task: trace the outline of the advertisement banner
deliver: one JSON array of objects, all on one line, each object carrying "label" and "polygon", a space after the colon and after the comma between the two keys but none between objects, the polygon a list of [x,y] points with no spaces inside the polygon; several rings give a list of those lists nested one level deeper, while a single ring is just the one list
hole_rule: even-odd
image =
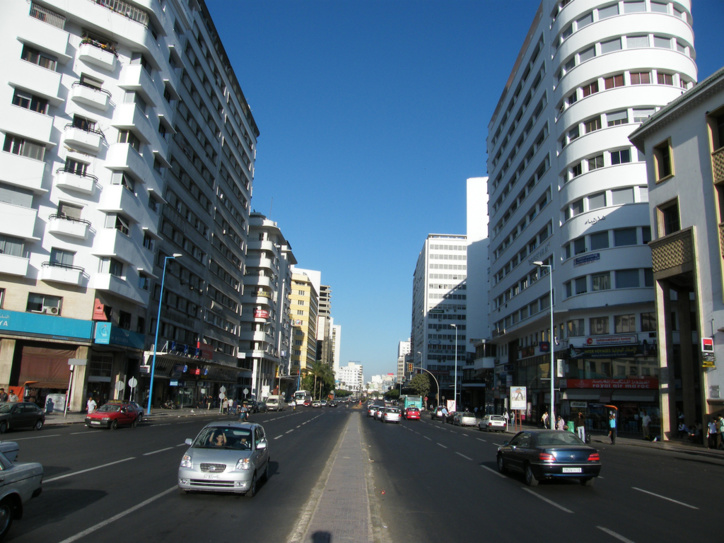
[{"label": "advertisement banner", "polygon": [[510,408],[513,410],[525,410],[527,405],[527,390],[525,386],[513,386],[510,390]]}]

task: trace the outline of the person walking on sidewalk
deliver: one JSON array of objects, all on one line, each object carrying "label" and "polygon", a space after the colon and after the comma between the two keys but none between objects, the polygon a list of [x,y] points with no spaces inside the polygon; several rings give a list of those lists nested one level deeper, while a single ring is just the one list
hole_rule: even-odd
[{"label": "person walking on sidewalk", "polygon": [[609,416],[609,435],[612,445],[615,445],[616,435],[617,430],[616,425],[616,419],[615,415],[612,411]]},{"label": "person walking on sidewalk", "polygon": [[586,441],[586,437],[585,420],[582,412],[579,412],[574,424],[575,424],[576,433],[581,440],[585,443]]},{"label": "person walking on sidewalk", "polygon": [[712,418],[709,423],[708,426],[707,439],[708,437],[708,448],[713,449],[717,448],[718,436],[718,424],[716,419]]},{"label": "person walking on sidewalk", "polygon": [[548,425],[549,420],[549,416],[547,411],[545,411],[542,416],[541,419],[542,425],[543,423],[543,428],[549,428],[549,423]]},{"label": "person walking on sidewalk", "polygon": [[643,438],[650,441],[650,430],[651,418],[646,411],[643,411],[642,424]]}]

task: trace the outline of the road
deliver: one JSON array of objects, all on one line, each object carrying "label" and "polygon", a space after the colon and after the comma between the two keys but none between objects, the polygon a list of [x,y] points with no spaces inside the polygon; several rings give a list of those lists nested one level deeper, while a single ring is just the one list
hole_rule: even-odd
[{"label": "road", "polygon": [[[195,435],[206,422],[220,418],[217,414],[183,418],[167,417],[133,428],[112,431],[88,429],[80,425],[48,426],[39,432],[19,431],[2,437],[20,443],[20,461],[39,461],[45,466],[44,493],[27,504],[24,518],[14,524],[7,540],[28,543],[149,540],[154,541],[287,541],[298,528],[303,513],[351,416],[361,418],[359,444],[370,468],[369,505],[377,539],[387,541],[516,541],[533,538],[536,542],[555,541],[623,542],[674,541],[685,539],[723,540],[719,514],[724,492],[724,457],[715,458],[696,452],[675,452],[618,444],[595,443],[601,454],[604,471],[591,489],[571,481],[544,483],[531,490],[519,477],[496,473],[495,448],[506,439],[505,434],[488,434],[469,428],[452,427],[428,419],[386,425],[366,418],[361,411],[344,408],[306,409],[254,415],[254,420],[264,424],[270,443],[273,473],[254,498],[204,494],[181,495],[176,488],[176,469],[185,448],[184,439]],[[368,507],[360,495],[360,506]]]}]

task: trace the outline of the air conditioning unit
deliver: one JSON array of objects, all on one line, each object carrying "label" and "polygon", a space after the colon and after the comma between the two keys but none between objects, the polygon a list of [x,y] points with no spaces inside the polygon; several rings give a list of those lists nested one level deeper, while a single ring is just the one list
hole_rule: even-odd
[{"label": "air conditioning unit", "polygon": [[42,311],[42,313],[49,314],[57,315],[59,311],[58,307],[50,306],[43,306]]}]

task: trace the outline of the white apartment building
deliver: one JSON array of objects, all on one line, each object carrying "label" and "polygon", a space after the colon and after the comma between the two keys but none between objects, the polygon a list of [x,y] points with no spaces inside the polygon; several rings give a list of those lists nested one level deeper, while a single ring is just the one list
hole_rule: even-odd
[{"label": "white apartment building", "polygon": [[338,375],[336,373],[336,379],[339,383],[338,388],[349,391],[358,393],[363,390],[363,365],[355,362],[348,362],[347,366],[340,366]]},{"label": "white apartment building", "polygon": [[456,367],[458,395],[461,391],[460,385],[466,357],[466,314],[467,240],[465,235],[443,234],[429,234],[418,257],[413,279],[411,349],[415,366],[421,366],[434,375],[438,382],[444,399],[452,400],[454,395]]},{"label": "white apartment building", "polygon": [[[0,22],[4,69],[0,78],[0,207],[6,219],[0,226],[0,303],[8,324],[0,330],[0,385],[22,387],[28,381],[36,381],[28,391],[40,404],[47,393],[66,393],[72,383],[71,409],[80,410],[88,393],[101,402],[112,397],[132,397],[144,403],[149,394],[149,371],[155,371],[153,403],[169,398],[191,402],[224,386],[231,390],[249,371],[237,362],[241,288],[258,130],[203,1],[128,2],[122,1],[9,0],[2,3]],[[159,326],[156,317],[163,284],[165,288]]]},{"label": "white apartment building", "polygon": [[724,373],[720,367],[724,356],[724,286],[722,233],[724,226],[724,73],[723,68],[650,117],[629,138],[646,154],[652,236],[651,246],[656,297],[661,406],[661,438],[677,437],[680,414],[688,428],[707,423],[713,416],[724,412]]},{"label": "white apartment building", "polygon": [[[647,0],[542,0],[489,125],[488,148],[490,239],[490,339],[496,346],[496,402],[503,407],[510,386],[528,386],[528,414],[537,417],[550,402],[550,348],[555,349],[557,414],[585,411],[592,427],[603,425],[604,403],[618,407],[619,428],[635,431],[640,410],[646,409],[657,417],[659,373],[656,355],[657,329],[651,261],[646,163],[627,138],[637,125],[694,84],[697,74],[689,1]],[[551,305],[554,312],[554,331],[549,330]],[[548,273],[552,271],[552,304]]]},{"label": "white apartment building", "polygon": [[258,398],[265,398],[275,389],[279,388],[279,377],[288,374],[291,336],[289,317],[291,282],[291,267],[296,261],[290,245],[283,235],[277,223],[259,213],[251,212],[249,224],[249,234],[244,281],[244,294],[242,298],[242,320],[240,336],[241,344],[240,353],[247,362],[252,362],[252,383],[251,394]]},{"label": "white apartment building", "polygon": [[407,371],[406,364],[411,353],[411,342],[409,338],[407,340],[398,342],[397,365],[397,381],[401,383],[405,381],[406,377],[410,372]]}]

